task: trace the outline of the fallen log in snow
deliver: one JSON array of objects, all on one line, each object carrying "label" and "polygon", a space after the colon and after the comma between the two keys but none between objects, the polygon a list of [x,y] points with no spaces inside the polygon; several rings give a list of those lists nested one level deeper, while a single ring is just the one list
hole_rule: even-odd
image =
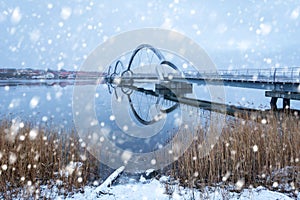
[{"label": "fallen log in snow", "polygon": [[121,167],[114,171],[102,184],[95,189],[95,192],[98,193],[107,193],[108,187],[110,187],[113,181],[124,171],[125,167],[123,166],[121,166]]}]

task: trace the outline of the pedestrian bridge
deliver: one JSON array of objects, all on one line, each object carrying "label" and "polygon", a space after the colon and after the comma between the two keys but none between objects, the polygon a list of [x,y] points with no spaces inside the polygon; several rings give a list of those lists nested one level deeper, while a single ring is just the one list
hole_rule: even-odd
[{"label": "pedestrian bridge", "polygon": [[[145,44],[137,47],[130,55],[125,66],[126,59],[120,59],[113,63],[109,68],[105,78],[108,83],[113,84],[133,85],[135,83],[169,83],[176,83],[180,82],[203,85],[221,85],[235,87],[258,89],[265,90],[265,97],[271,97],[270,105],[273,110],[277,110],[277,102],[278,98],[283,98],[283,108],[288,109],[290,108],[290,100],[300,100],[300,68],[288,68],[254,69],[220,70],[197,70],[187,62],[183,64],[176,59],[176,56],[165,56],[163,52],[150,45],[146,45]],[[134,70],[140,67],[145,68],[146,65],[146,69],[153,68],[152,70]]]}]

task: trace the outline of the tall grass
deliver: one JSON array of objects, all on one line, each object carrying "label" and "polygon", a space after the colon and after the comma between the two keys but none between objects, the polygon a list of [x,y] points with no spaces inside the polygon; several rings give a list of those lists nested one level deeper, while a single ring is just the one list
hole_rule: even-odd
[{"label": "tall grass", "polygon": [[272,114],[258,123],[251,120],[238,120],[232,121],[226,125],[217,144],[215,144],[207,156],[203,157],[201,151],[201,145],[203,141],[203,134],[205,134],[205,130],[199,128],[197,136],[187,151],[175,162],[171,166],[170,174],[184,185],[200,189],[208,185],[231,185],[233,190],[239,190],[245,187],[255,187],[261,185],[280,191],[292,191],[296,192],[300,187],[300,125],[299,118],[288,114],[279,118],[276,117]]},{"label": "tall grass", "polygon": [[[251,120],[232,119],[224,128],[218,141],[209,152],[207,156],[203,156],[202,147],[203,139],[206,132],[206,128],[199,128],[192,144],[184,154],[170,166],[168,173],[183,185],[200,189],[208,185],[231,185],[233,190],[239,190],[245,187],[262,185],[274,189],[284,191],[296,191],[300,186],[300,125],[299,118],[289,115],[279,118],[271,115],[257,123]],[[45,187],[61,195],[66,195],[75,190],[83,190],[85,185],[89,184],[95,180],[99,180],[100,163],[89,154],[83,141],[72,131],[59,133],[50,128],[36,127],[28,123],[4,120],[0,122],[0,198],[10,199],[20,194],[24,197],[39,197],[43,195],[41,189]]]},{"label": "tall grass", "polygon": [[35,127],[28,123],[24,123],[13,120],[11,121],[6,120],[0,122],[0,198],[9,199],[20,194],[24,197],[39,197],[42,191],[40,191],[41,186],[46,187],[50,190],[57,190],[59,194],[66,194],[71,191],[78,189],[82,190],[84,185],[91,181],[99,179],[99,162],[90,155],[87,151],[84,142],[78,138],[74,131],[63,133],[54,132],[49,128]]}]

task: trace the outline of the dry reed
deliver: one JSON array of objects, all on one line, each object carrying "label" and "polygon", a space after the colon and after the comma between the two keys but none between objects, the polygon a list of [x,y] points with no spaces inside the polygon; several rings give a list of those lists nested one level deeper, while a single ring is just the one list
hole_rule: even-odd
[{"label": "dry reed", "polygon": [[199,128],[197,136],[193,143],[185,153],[177,161],[173,163],[168,173],[176,179],[180,181],[183,185],[200,189],[208,185],[229,186],[236,191],[246,187],[254,187],[262,185],[271,189],[286,192],[297,193],[300,186],[300,128],[299,117],[288,114],[279,118],[272,114],[265,119],[262,119],[259,123],[249,120],[235,119],[226,125],[218,142],[213,147],[206,157],[201,156],[201,144],[203,141],[203,135],[206,131]]},{"label": "dry reed", "polygon": [[[192,144],[184,154],[170,166],[170,175],[186,186],[201,189],[205,186],[211,185],[226,186],[231,185],[233,190],[239,190],[245,187],[262,185],[277,190],[291,192],[296,192],[300,185],[300,130],[299,118],[287,114],[281,120],[271,115],[258,123],[251,120],[232,119],[223,129],[220,139],[213,147],[207,156],[202,157],[201,144],[206,130],[199,128],[197,136]],[[79,190],[83,191],[84,186],[99,178],[99,162],[88,153],[83,141],[77,137],[74,131],[70,133],[58,133],[51,130],[8,120],[0,122],[0,197],[7,199],[22,194],[23,197],[42,197],[40,187],[46,187],[50,190],[58,190],[58,194],[67,195],[70,191]]]},{"label": "dry reed", "polygon": [[37,198],[43,195],[41,190],[42,186],[50,191],[55,190],[61,195],[65,195],[75,190],[83,190],[84,186],[94,180],[99,180],[99,162],[88,153],[82,140],[72,131],[69,133],[60,133],[52,131],[48,128],[35,127],[28,123],[24,123],[13,120],[11,121],[6,120],[0,122],[0,198],[10,199],[19,195],[27,198],[32,197]]}]

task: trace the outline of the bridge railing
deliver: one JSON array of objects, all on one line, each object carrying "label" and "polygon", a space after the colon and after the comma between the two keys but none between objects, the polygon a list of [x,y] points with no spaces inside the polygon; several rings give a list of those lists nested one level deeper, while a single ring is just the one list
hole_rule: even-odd
[{"label": "bridge railing", "polygon": [[[181,78],[185,77],[188,78],[193,78],[221,80],[249,81],[264,82],[274,83],[278,82],[289,83],[300,83],[300,67],[295,67],[293,68],[282,68],[260,69],[244,69],[222,70],[206,70],[201,71],[191,70],[183,72],[173,73],[167,73],[163,75],[167,78],[170,74],[174,77]],[[157,74],[153,73],[136,73],[132,75],[135,78],[141,77],[146,78],[150,78],[157,77]]]},{"label": "bridge railing", "polygon": [[274,74],[274,78],[275,82],[288,82],[299,83],[300,81],[300,68],[277,68],[279,69],[275,69]]},{"label": "bridge railing", "polygon": [[200,72],[194,71],[189,71],[184,73],[186,78],[187,77],[194,77],[208,79],[213,79],[232,80],[249,81],[276,82],[284,82],[299,83],[300,81],[300,68],[275,68],[271,69],[247,69],[225,70],[214,70],[198,71]]},{"label": "bridge railing", "polygon": [[238,70],[233,70],[227,71],[229,70],[220,71],[220,76],[225,79],[227,78],[232,79],[244,81],[250,80],[251,81],[268,81],[272,80],[273,74],[272,70],[266,69],[240,69]]}]

